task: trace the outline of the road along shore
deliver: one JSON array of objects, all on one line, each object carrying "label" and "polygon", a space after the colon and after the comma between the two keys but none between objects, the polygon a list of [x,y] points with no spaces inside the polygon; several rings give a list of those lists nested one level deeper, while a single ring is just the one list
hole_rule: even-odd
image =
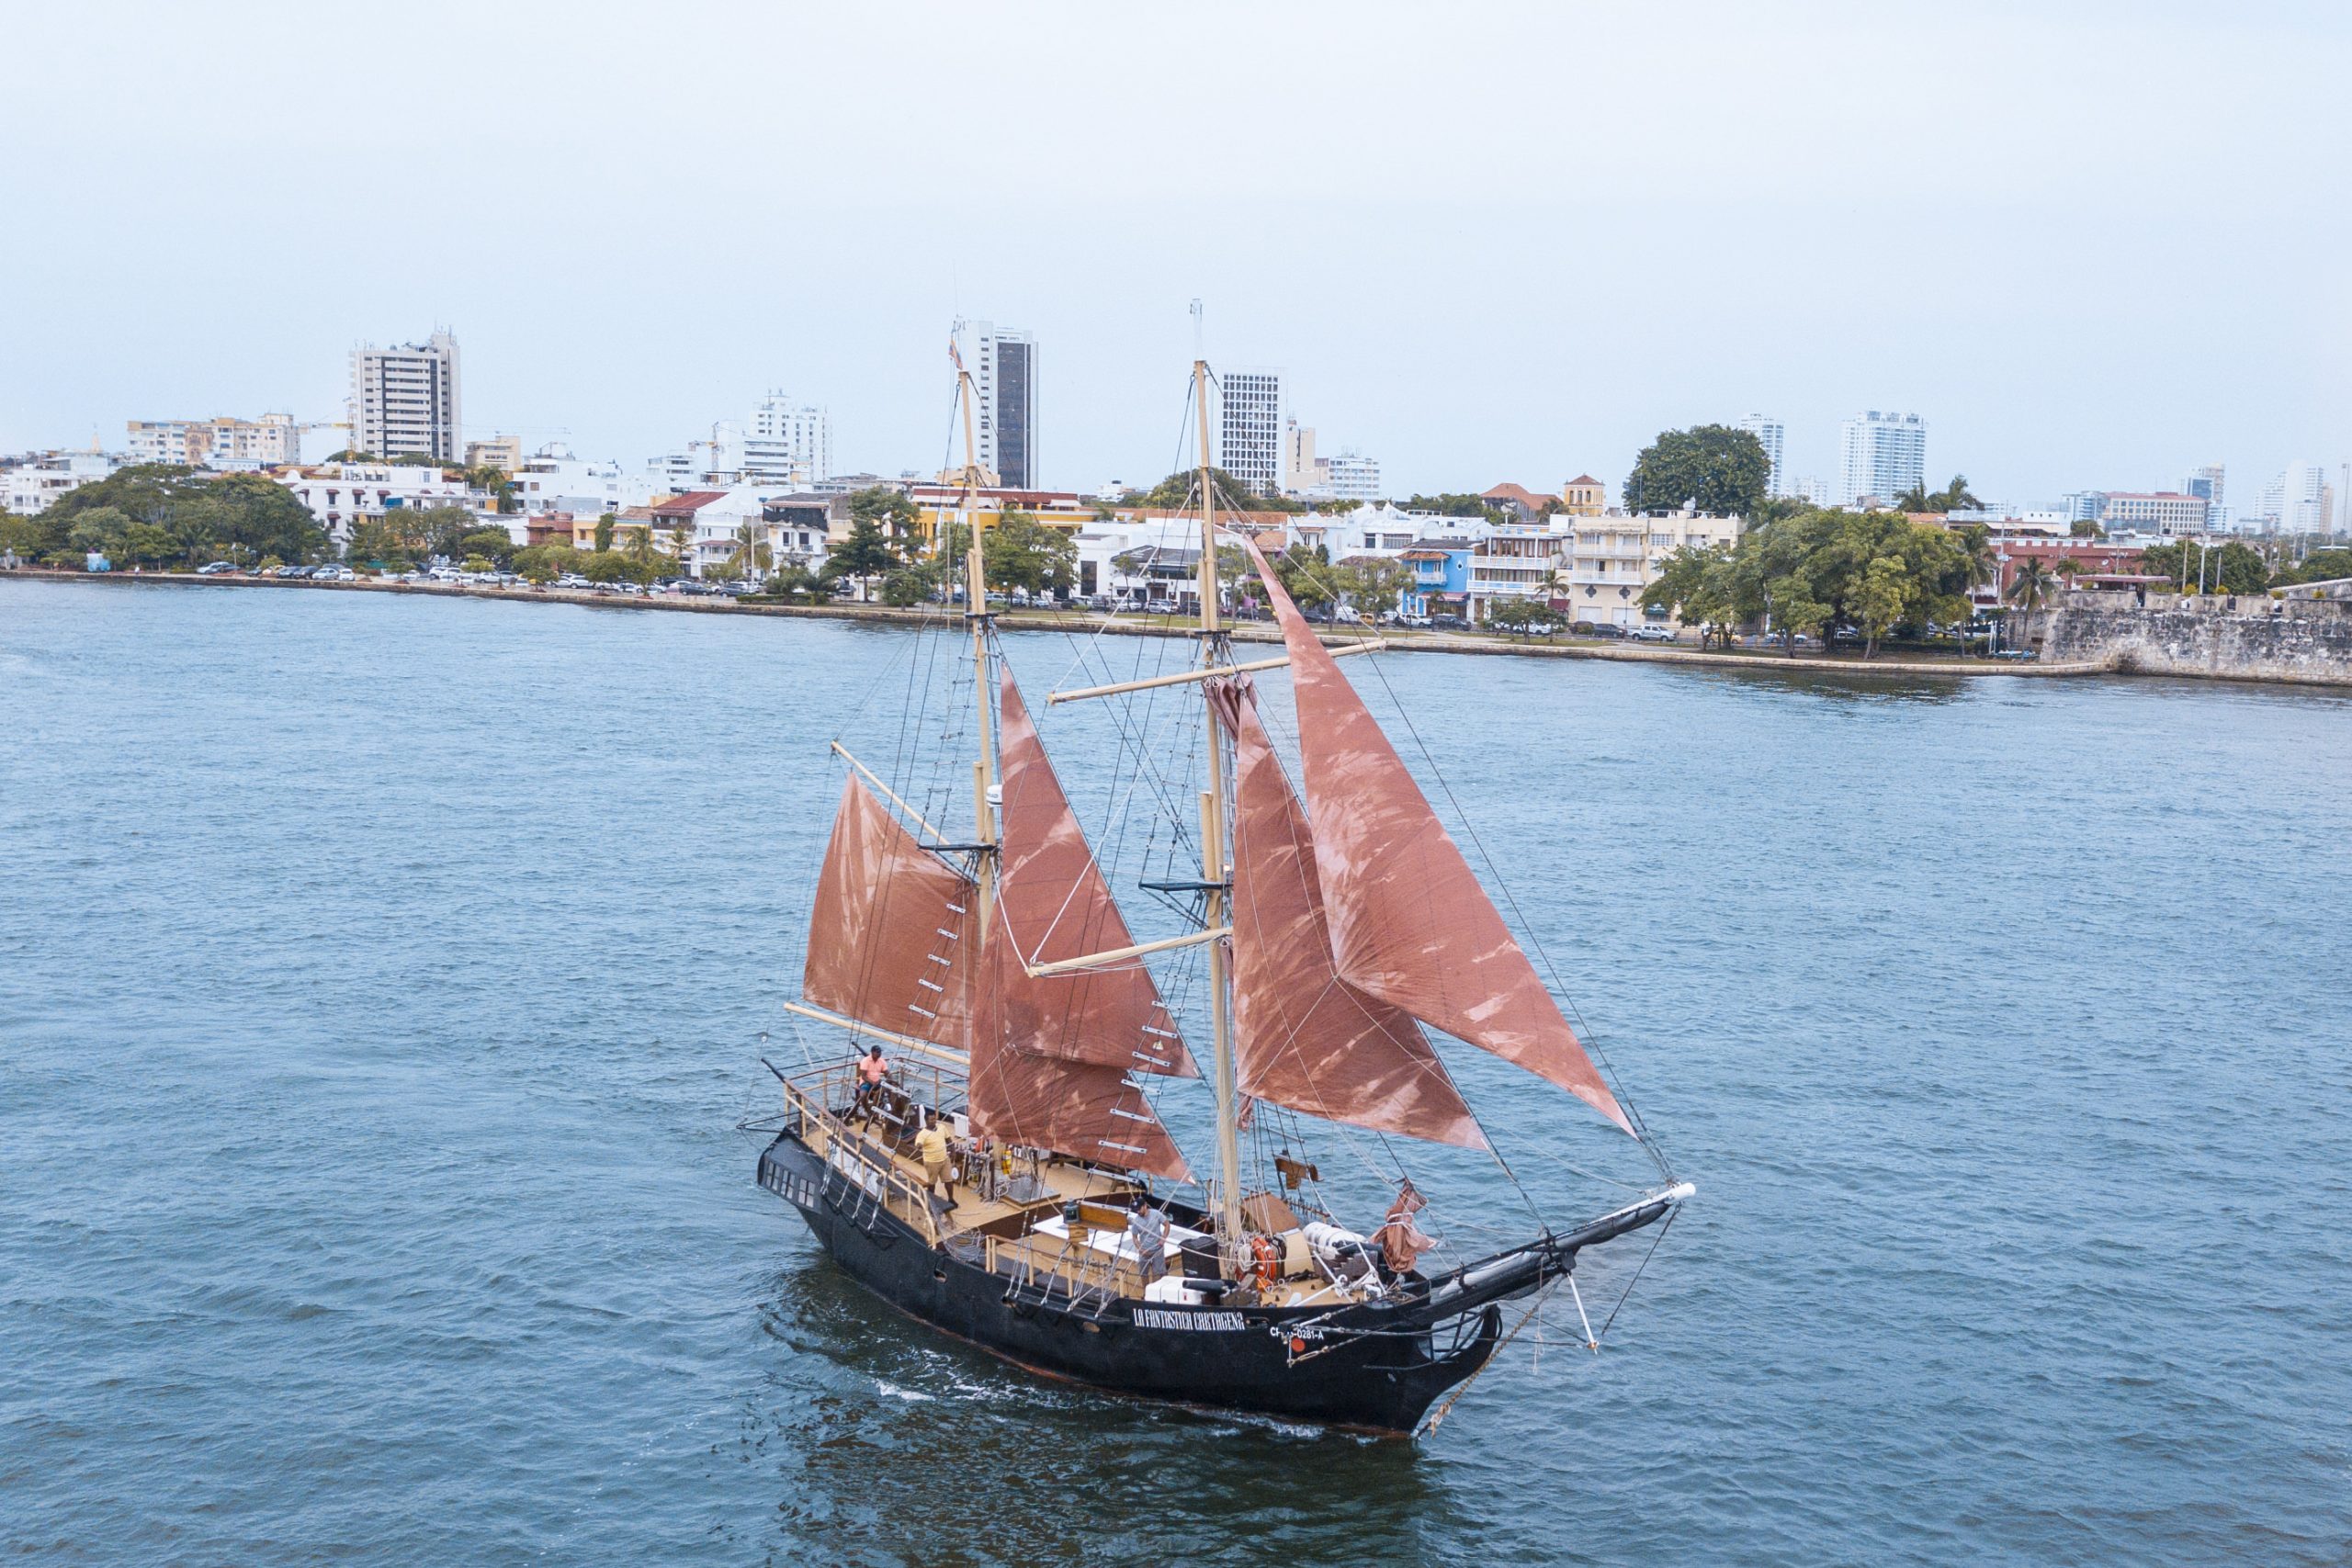
[{"label": "road along shore", "polygon": [[[1700,650],[1677,647],[1574,639],[1520,639],[1438,632],[1381,632],[1389,651],[1530,658],[1579,659],[1700,666],[1781,674],[2058,678],[2117,673],[2113,660],[2050,663],[1983,660],[1861,659],[1834,656]],[[599,609],[842,619],[917,626],[937,618],[935,610],[842,604],[803,605],[745,603],[730,598],[670,594],[618,595],[572,590],[368,581],[328,581],[230,575],[205,577],[190,572],[96,573],[22,568],[6,578],[134,587],[157,585],[432,595],[526,604],[566,604]],[[998,613],[998,626],[1012,629],[1078,630],[1124,636],[1189,637],[1193,629],[1171,619],[1010,610]],[[1280,644],[1280,634],[1268,623],[1242,622],[1230,627],[1236,641]],[[1332,643],[1354,639],[1326,635]]]}]

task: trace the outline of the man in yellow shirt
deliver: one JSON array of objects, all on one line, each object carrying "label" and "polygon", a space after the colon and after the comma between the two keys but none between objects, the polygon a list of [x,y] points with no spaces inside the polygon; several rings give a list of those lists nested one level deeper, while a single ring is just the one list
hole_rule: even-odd
[{"label": "man in yellow shirt", "polygon": [[942,1186],[945,1188],[945,1200],[951,1210],[956,1201],[948,1136],[937,1113],[928,1117],[914,1139],[915,1150],[923,1168],[927,1189],[935,1196]]}]

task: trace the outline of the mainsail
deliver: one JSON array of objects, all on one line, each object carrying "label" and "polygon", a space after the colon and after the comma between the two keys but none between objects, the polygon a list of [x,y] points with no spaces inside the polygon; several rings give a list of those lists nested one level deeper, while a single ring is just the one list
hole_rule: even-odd
[{"label": "mainsail", "polygon": [[1313,827],[1317,873],[1337,975],[1354,987],[1557,1084],[1633,1134],[1634,1129],[1523,952],[1377,723],[1291,600],[1253,540],[1248,546],[1283,629],[1295,689],[1306,795]]},{"label": "mainsail", "polygon": [[969,1048],[976,980],[977,885],[920,844],[854,773],[844,786],[813,903],[802,990],[805,1000],[874,1027],[956,1049]]},{"label": "mainsail", "polygon": [[1236,791],[1233,836],[1234,1021],[1240,1089],[1248,1096],[1350,1124],[1471,1147],[1487,1146],[1474,1117],[1411,1015],[1351,987],[1334,969],[1309,828],[1256,711],[1254,695],[1245,676],[1209,685],[1208,696],[1236,743]]},{"label": "mainsail", "polygon": [[[997,897],[1010,938],[1018,952],[1017,969],[1136,945],[1035,729],[1009,668],[1000,679],[1001,850]],[[1024,1052],[1128,1071],[1182,1077],[1200,1076],[1149,973],[1137,959],[1115,964],[1028,980],[1040,1003],[1014,1037]]]}]

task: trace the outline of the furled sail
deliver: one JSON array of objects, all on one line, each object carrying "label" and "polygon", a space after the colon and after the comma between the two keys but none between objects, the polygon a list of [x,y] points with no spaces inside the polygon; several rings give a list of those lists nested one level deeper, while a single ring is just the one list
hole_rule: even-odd
[{"label": "furled sail", "polygon": [[[1136,945],[1050,764],[1009,669],[1001,680],[999,747],[1001,762],[1000,863],[997,897],[1012,941],[1026,963],[1036,965]],[[1023,1052],[1126,1071],[1197,1077],[1198,1071],[1148,972],[1138,960],[1030,980],[1039,1002],[1014,1037]]]},{"label": "furled sail", "polygon": [[978,988],[967,1101],[973,1129],[983,1136],[1190,1182],[1190,1168],[1147,1100],[1118,1067],[1032,1053],[1019,1043],[1053,1031],[1052,1012],[1061,1002],[1053,978],[1032,978],[1008,941],[1001,903],[983,964],[987,979]]},{"label": "furled sail", "polygon": [[1233,832],[1234,1042],[1241,1091],[1250,1097],[1354,1125],[1472,1147],[1487,1146],[1474,1117],[1411,1015],[1352,987],[1335,972],[1307,822],[1260,719],[1245,676],[1210,685],[1208,697],[1236,743],[1236,786]]},{"label": "furled sail", "polygon": [[1313,827],[1317,873],[1337,974],[1351,986],[1551,1081],[1584,1100],[1632,1134],[1632,1126],[1521,949],[1381,728],[1298,611],[1253,540],[1249,547],[1283,629],[1295,694],[1306,795]]},{"label": "furled sail", "polygon": [[977,886],[972,881],[921,845],[856,776],[850,776],[843,791],[814,898],[802,990],[807,1001],[877,1028],[959,1049],[969,1049],[976,976]]}]

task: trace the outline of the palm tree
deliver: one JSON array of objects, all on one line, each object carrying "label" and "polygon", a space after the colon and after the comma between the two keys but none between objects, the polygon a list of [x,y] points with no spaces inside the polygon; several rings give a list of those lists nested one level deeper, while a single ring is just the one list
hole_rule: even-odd
[{"label": "palm tree", "polygon": [[772,550],[767,541],[760,537],[754,525],[747,520],[739,526],[734,538],[736,547],[727,564],[728,570],[737,577],[763,576],[772,566]]},{"label": "palm tree", "polygon": [[2038,557],[2027,557],[2018,562],[2007,596],[2026,616],[2025,635],[2030,639],[2031,616],[2044,606],[2055,583],[2055,577]]}]

